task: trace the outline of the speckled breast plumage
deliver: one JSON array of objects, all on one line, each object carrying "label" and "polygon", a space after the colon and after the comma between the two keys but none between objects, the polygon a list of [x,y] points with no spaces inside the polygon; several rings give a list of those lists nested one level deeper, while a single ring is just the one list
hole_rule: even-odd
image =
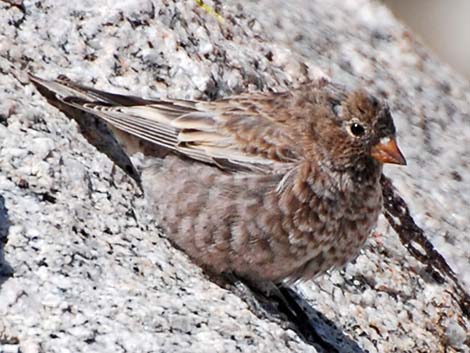
[{"label": "speckled breast plumage", "polygon": [[[144,171],[147,188],[146,193],[152,196],[152,209],[172,241],[190,255],[200,265],[212,272],[231,272],[255,280],[263,279],[271,281],[309,279],[333,267],[342,266],[357,255],[375,224],[381,209],[382,201],[379,183],[380,169],[359,185],[351,184],[348,190],[339,190],[327,176],[323,176],[308,165],[299,165],[295,172],[288,175],[265,176],[228,174],[208,166],[181,160],[175,157],[169,157]],[[314,180],[310,186],[308,180]]]}]

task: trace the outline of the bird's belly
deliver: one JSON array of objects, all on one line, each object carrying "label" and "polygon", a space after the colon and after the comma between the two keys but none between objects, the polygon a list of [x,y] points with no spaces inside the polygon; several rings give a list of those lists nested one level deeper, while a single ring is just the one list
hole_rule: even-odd
[{"label": "bird's belly", "polygon": [[[270,189],[274,190],[276,183],[268,180],[260,180],[259,176],[246,174],[238,175],[224,173],[216,168],[199,163],[193,163],[173,157],[167,157],[156,167],[149,168],[144,171],[142,178],[145,194],[159,223],[165,231],[170,241],[190,256],[198,264],[214,273],[235,272],[247,277],[256,278],[273,277],[267,272],[264,276],[262,272],[273,268],[272,261],[283,251],[279,248],[273,249],[269,240],[271,228],[265,228],[277,216],[273,213],[265,211],[271,207],[263,202],[270,202],[263,197]],[[276,270],[275,277],[280,274]]]},{"label": "bird's belly", "polygon": [[311,277],[332,267],[342,265],[358,253],[377,218],[375,214],[359,215],[341,210],[341,218],[333,205],[323,204],[305,208],[295,198],[287,199],[275,190],[279,179],[268,177],[264,178],[254,175],[233,175],[223,173],[213,167],[169,157],[157,168],[151,168],[143,173],[143,186],[159,223],[165,230],[169,239],[178,247],[184,251],[198,264],[215,273],[234,272],[246,278],[278,281],[291,277],[305,278]]}]

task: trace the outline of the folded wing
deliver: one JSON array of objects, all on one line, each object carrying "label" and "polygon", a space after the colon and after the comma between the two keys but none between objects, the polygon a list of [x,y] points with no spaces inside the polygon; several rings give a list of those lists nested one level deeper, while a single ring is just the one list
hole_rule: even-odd
[{"label": "folded wing", "polygon": [[283,94],[261,94],[235,97],[212,102],[173,100],[148,100],[133,96],[113,94],[78,85],[65,78],[49,81],[29,76],[39,91],[49,99],[56,99],[63,105],[97,116],[113,127],[140,139],[173,152],[201,162],[215,165],[222,169],[229,171],[245,170],[261,173],[272,173],[275,165],[294,163],[301,152],[296,149],[295,137],[290,132],[285,121],[276,117],[276,100],[289,99]]}]

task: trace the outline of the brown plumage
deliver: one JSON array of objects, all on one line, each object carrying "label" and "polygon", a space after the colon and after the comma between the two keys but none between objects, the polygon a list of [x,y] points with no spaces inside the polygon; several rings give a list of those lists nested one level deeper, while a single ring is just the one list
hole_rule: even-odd
[{"label": "brown plumage", "polygon": [[291,281],[310,278],[333,267],[342,266],[357,255],[375,225],[382,206],[382,197],[379,181],[383,163],[406,164],[395,142],[395,128],[387,106],[362,90],[350,91],[341,86],[323,81],[305,85],[298,89],[280,93],[251,93],[210,102],[173,100],[151,100],[111,94],[77,85],[65,80],[45,81],[31,76],[32,81],[49,100],[68,114],[91,114],[105,121],[128,150],[141,150],[152,158],[152,164],[142,171],[141,180],[146,196],[150,201],[158,221],[174,244],[183,250],[198,264],[215,273],[231,272],[252,280]]}]

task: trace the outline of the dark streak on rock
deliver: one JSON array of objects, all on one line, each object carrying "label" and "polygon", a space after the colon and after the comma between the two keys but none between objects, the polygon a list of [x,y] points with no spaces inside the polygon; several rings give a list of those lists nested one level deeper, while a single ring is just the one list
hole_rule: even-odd
[{"label": "dark streak on rock", "polygon": [[[5,259],[4,251],[4,247],[8,240],[8,236],[10,227],[10,220],[9,216],[8,211],[5,204],[5,198],[0,194],[0,290],[3,283],[9,278],[13,275],[14,271],[12,267],[8,263]],[[2,336],[0,333],[0,346],[2,343]]]},{"label": "dark streak on rock", "polygon": [[423,231],[414,221],[405,202],[394,187],[390,179],[382,175],[381,182],[384,199],[384,214],[390,224],[399,236],[402,243],[410,253],[414,257],[429,268],[433,274],[437,275],[452,285],[455,292],[454,298],[458,303],[464,315],[470,320],[470,296],[460,283],[454,272],[440,253],[436,250],[432,244],[427,238]]}]

